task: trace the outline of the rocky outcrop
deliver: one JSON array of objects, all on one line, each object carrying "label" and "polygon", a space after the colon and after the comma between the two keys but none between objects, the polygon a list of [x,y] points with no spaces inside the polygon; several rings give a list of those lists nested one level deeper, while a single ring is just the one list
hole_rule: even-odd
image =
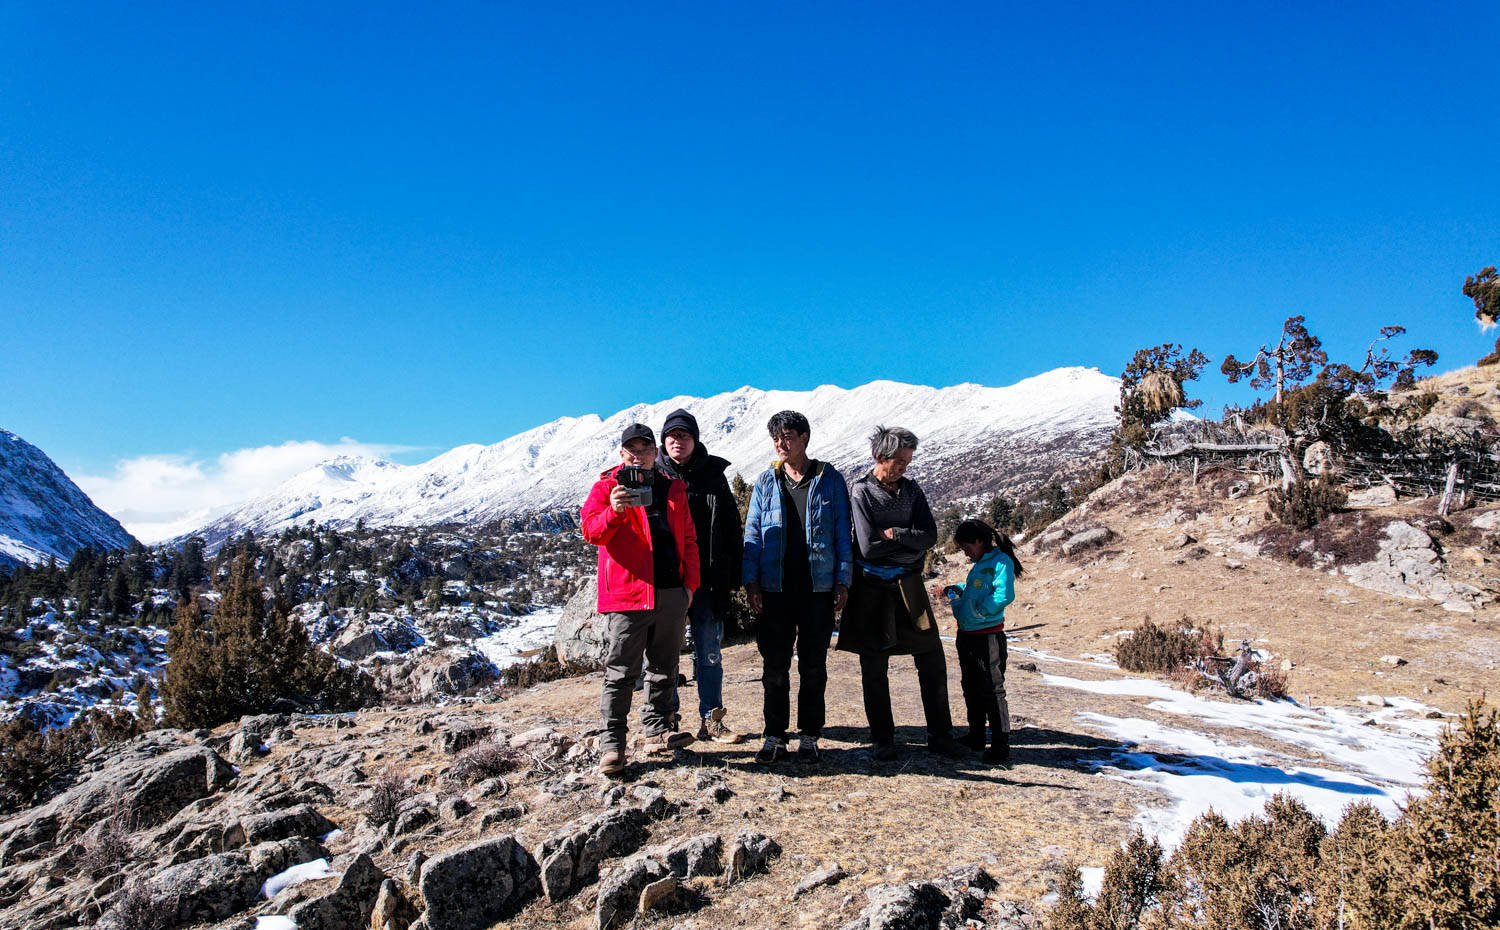
[{"label": "rocky outcrop", "polygon": [[139,828],[149,828],[166,822],[192,802],[213,794],[236,778],[233,768],[212,750],[196,745],[182,746],[177,731],[158,731],[118,749],[109,763],[45,805],[31,810],[0,826],[0,866],[28,858],[28,849],[75,837],[106,816],[119,816]]},{"label": "rocky outcrop", "polygon": [[598,622],[600,615],[596,613],[597,593],[596,580],[590,576],[582,584],[565,606],[554,635],[554,644],[560,660],[598,664],[603,661],[605,647],[604,630]]},{"label": "rocky outcrop", "polygon": [[1445,575],[1443,563],[1431,536],[1423,530],[1405,521],[1393,521],[1385,527],[1376,557],[1369,562],[1343,569],[1349,580],[1356,585],[1399,597],[1438,601],[1445,610],[1471,613],[1485,602],[1484,592],[1470,585],[1452,581]]},{"label": "rocky outcrop", "polygon": [[424,905],[427,930],[480,930],[515,913],[536,895],[539,871],[535,858],[510,835],[482,841],[441,855],[424,864],[421,871],[420,890]]},{"label": "rocky outcrop", "polygon": [[618,808],[570,825],[548,837],[540,847],[542,888],[548,900],[557,901],[598,878],[600,863],[606,858],[626,854],[637,848],[645,837],[648,818],[644,810],[637,808]]},{"label": "rocky outcrop", "polygon": [[204,920],[222,920],[253,905],[257,899],[263,878],[252,866],[248,857],[243,851],[212,855],[170,867],[148,881],[154,899],[175,902],[175,920],[178,925]]},{"label": "rocky outcrop", "polygon": [[343,928],[368,926],[379,893],[387,877],[366,854],[360,853],[353,858],[334,889],[294,906],[289,915],[299,930],[343,930]]},{"label": "rocky outcrop", "polygon": [[496,667],[478,651],[467,648],[454,648],[424,656],[410,673],[411,688],[419,698],[462,694],[495,680],[497,673]]},{"label": "rocky outcrop", "polygon": [[970,926],[969,921],[978,919],[986,898],[997,886],[997,882],[982,867],[970,866],[958,869],[939,879],[889,885],[878,885],[866,890],[868,904],[857,919],[845,925],[842,930],[959,930]]}]

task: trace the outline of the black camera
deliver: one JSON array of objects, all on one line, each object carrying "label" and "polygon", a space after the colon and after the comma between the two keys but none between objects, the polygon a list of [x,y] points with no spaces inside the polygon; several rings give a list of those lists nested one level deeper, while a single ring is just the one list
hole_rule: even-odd
[{"label": "black camera", "polygon": [[653,491],[654,475],[651,469],[632,466],[620,467],[616,475],[619,485],[627,490],[629,496],[628,501],[630,506],[650,507],[653,501]]}]

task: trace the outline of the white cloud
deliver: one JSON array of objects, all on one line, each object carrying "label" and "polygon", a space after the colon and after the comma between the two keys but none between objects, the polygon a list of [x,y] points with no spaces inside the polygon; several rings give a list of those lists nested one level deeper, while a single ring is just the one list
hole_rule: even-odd
[{"label": "white cloud", "polygon": [[338,443],[300,441],[229,451],[207,459],[175,454],[147,455],[118,461],[110,475],[77,475],[74,480],[102,509],[119,519],[132,534],[146,543],[166,540],[199,527],[236,506],[264,494],[292,476],[337,455],[385,456],[414,449],[407,446],[365,443],[344,436]]}]

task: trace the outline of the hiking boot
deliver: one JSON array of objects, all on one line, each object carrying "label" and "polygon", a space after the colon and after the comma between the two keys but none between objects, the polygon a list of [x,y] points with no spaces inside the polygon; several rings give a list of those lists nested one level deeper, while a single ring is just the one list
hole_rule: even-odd
[{"label": "hiking boot", "polygon": [[872,755],[875,761],[880,762],[892,761],[898,758],[900,753],[893,740],[883,739],[876,739],[872,747]]},{"label": "hiking boot", "polygon": [[743,737],[729,728],[722,722],[725,714],[725,709],[721,707],[711,712],[709,716],[703,718],[697,737],[700,740],[709,740],[720,743],[731,744],[739,744]]},{"label": "hiking boot", "polygon": [[674,731],[670,730],[663,733],[645,737],[641,741],[641,748],[646,752],[660,754],[668,754],[693,742],[695,738],[692,734],[682,731]]},{"label": "hiking boot", "polygon": [[1011,757],[1008,734],[1002,733],[997,735],[993,744],[982,756],[984,762],[1009,767]]},{"label": "hiking boot", "polygon": [[797,753],[797,758],[800,763],[811,764],[819,762],[821,758],[817,737],[804,735],[800,737]]},{"label": "hiking boot", "polygon": [[945,734],[929,736],[927,744],[928,751],[947,758],[961,758],[969,754],[963,744]]},{"label": "hiking boot", "polygon": [[627,762],[626,754],[622,751],[607,751],[601,756],[598,768],[599,774],[609,777],[617,775],[625,769]]},{"label": "hiking boot", "polygon": [[772,736],[767,736],[762,747],[755,755],[755,762],[768,765],[785,759],[787,755],[786,744],[783,739]]},{"label": "hiking boot", "polygon": [[985,749],[987,741],[984,727],[975,728],[971,727],[968,732],[955,741],[973,751],[978,752]]}]

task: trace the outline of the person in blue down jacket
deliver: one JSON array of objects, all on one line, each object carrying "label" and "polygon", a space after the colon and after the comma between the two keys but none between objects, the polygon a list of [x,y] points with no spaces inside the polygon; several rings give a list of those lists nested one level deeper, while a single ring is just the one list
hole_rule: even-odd
[{"label": "person in blue down jacket", "polygon": [[1004,627],[1004,608],[1014,600],[1014,580],[1023,573],[1010,538],[981,520],[965,520],[955,530],[954,541],[974,563],[964,584],[946,586],[942,591],[949,602],[958,625],[956,645],[961,674],[961,684],[969,721],[969,733],[959,741],[976,750],[985,748],[987,720],[992,730],[990,746],[983,757],[986,762],[1008,765],[1010,720],[1005,688],[1007,645]]},{"label": "person in blue down jacket", "polygon": [[806,417],[794,411],[778,411],[767,424],[778,460],[756,480],[746,518],[742,567],[743,581],[750,609],[761,616],[755,632],[763,664],[764,743],[755,760],[768,765],[785,758],[790,714],[790,664],[795,651],[800,677],[797,724],[801,734],[797,755],[801,762],[817,762],[820,757],[818,744],[825,718],[826,662],[836,611],[843,608],[852,578],[851,517],[848,489],[843,477],[832,465],[807,457],[810,427]]}]

